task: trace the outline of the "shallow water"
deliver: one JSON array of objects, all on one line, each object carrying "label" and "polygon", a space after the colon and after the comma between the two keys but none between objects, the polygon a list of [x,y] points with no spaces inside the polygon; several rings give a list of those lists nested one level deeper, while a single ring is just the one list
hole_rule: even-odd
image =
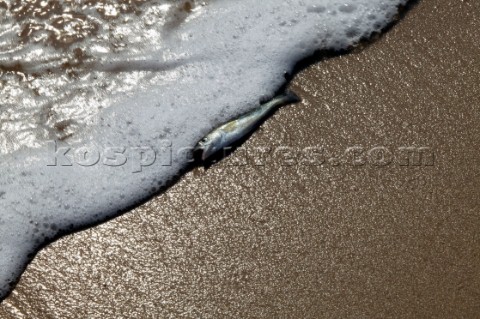
[{"label": "shallow water", "polygon": [[193,146],[198,139],[218,124],[258,105],[260,100],[271,97],[283,85],[285,72],[291,72],[296,62],[322,49],[345,49],[385,27],[395,16],[398,5],[405,1],[327,1],[219,1],[204,2],[166,1],[73,1],[53,2],[53,10],[44,10],[40,1],[23,2],[15,1],[0,6],[6,12],[1,23],[0,42],[1,98],[1,153],[0,199],[3,205],[0,214],[0,294],[6,294],[23,269],[30,253],[62,231],[68,231],[115,216],[124,209],[144,199],[167,184],[189,162],[182,149]]},{"label": "shallow water", "polygon": [[[145,53],[154,48],[158,50],[163,48],[163,39],[181,24],[193,20],[202,13],[202,6],[189,1],[122,0],[118,1],[13,1],[0,7],[2,17],[0,21],[0,82],[2,93],[0,124],[0,154],[10,153],[23,147],[40,147],[46,140],[71,138],[77,131],[94,122],[94,117],[99,111],[112,105],[119,95],[130,92],[138,86],[167,80],[167,72],[158,72],[164,65],[146,57]],[[175,78],[171,71],[168,76]]]}]

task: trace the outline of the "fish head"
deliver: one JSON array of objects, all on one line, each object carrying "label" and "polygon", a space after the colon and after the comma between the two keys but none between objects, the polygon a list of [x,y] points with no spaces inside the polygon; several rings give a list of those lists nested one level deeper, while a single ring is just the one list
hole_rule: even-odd
[{"label": "fish head", "polygon": [[197,147],[196,145],[195,151],[196,151],[200,152],[202,161],[205,161],[213,155],[220,151],[222,147],[222,139],[223,135],[218,132],[212,132],[214,133],[208,135],[198,142]]}]

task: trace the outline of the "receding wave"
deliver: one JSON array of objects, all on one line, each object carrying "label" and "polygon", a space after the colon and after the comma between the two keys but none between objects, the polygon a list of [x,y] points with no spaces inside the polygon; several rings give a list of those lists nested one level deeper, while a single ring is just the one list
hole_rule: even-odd
[{"label": "receding wave", "polygon": [[284,83],[286,72],[291,72],[298,61],[311,55],[317,50],[337,50],[347,48],[381,30],[392,20],[405,0],[263,0],[170,1],[140,0],[30,0],[0,1],[0,203],[0,295],[5,296],[24,269],[30,254],[57,235],[115,216],[161,189],[184,168],[190,159],[185,154],[202,136],[221,123],[259,105],[259,101],[271,98]]}]

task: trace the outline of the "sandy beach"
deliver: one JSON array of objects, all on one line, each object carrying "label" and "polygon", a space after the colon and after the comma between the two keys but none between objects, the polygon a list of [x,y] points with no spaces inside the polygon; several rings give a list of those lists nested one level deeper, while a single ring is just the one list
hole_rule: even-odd
[{"label": "sandy beach", "polygon": [[290,87],[303,99],[302,103],[282,108],[230,157],[208,169],[196,168],[165,192],[137,209],[97,227],[65,237],[39,252],[10,296],[0,304],[0,318],[344,318],[407,318],[420,317],[475,318],[480,312],[480,195],[480,89],[480,41],[477,35],[480,25],[480,3],[476,1],[423,0],[414,5],[402,20],[378,40],[349,54],[326,59],[307,68],[295,77]]}]

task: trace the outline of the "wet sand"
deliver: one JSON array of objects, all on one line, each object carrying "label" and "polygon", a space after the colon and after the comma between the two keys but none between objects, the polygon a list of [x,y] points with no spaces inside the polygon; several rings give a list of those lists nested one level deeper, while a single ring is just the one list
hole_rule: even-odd
[{"label": "wet sand", "polygon": [[[300,104],[283,108],[274,116],[239,150],[226,160],[206,170],[199,168],[189,173],[168,191],[128,214],[95,228],[66,237],[41,251],[28,268],[15,290],[0,306],[0,318],[111,318],[126,317],[149,318],[214,318],[433,317],[454,317],[475,318],[480,312],[480,195],[480,113],[480,40],[476,35],[480,27],[480,4],[476,1],[419,1],[403,20],[379,40],[360,51],[323,61],[306,69],[294,79],[291,88],[305,100]],[[406,159],[403,147],[428,148],[422,161]],[[316,155],[317,165],[303,161],[310,147],[324,148],[324,156]],[[357,158],[339,155],[356,146]],[[381,152],[389,156],[382,161]]]}]

